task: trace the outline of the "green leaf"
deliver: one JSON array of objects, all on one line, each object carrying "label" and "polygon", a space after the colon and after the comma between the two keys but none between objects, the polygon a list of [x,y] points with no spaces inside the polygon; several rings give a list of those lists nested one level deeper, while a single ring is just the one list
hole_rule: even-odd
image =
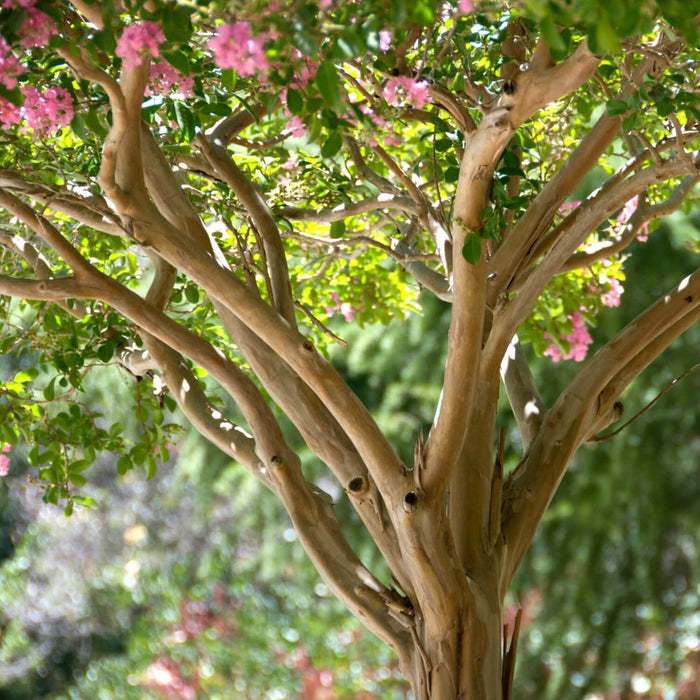
[{"label": "green leaf", "polygon": [[342,107],[341,94],[341,87],[336,68],[330,60],[324,60],[317,69],[315,80],[324,99],[329,106],[339,109]]},{"label": "green leaf", "polygon": [[609,116],[613,116],[617,115],[624,114],[629,111],[629,107],[625,101],[618,99],[610,99],[606,104],[606,109]]},{"label": "green leaf", "polygon": [[127,455],[122,455],[118,460],[116,465],[117,471],[123,477],[127,472],[133,468],[133,465],[129,456]]},{"label": "green leaf", "polygon": [[304,99],[300,92],[290,87],[287,90],[287,106],[292,114],[297,115],[301,113],[304,107]]},{"label": "green leaf", "polygon": [[466,236],[462,250],[462,254],[465,260],[471,264],[476,264],[479,262],[481,255],[481,237],[476,233],[471,233]]},{"label": "green leaf", "polygon": [[57,378],[53,377],[43,391],[44,398],[48,401],[52,401],[55,397],[55,383]]},{"label": "green leaf", "polygon": [[221,71],[221,85],[227,90],[231,92],[235,89],[236,85],[236,73],[231,69],[225,69]]},{"label": "green leaf", "polygon": [[79,488],[83,487],[87,482],[86,478],[82,474],[70,472],[68,476],[69,481],[75,486]]},{"label": "green leaf", "polygon": [[147,457],[146,462],[147,473],[146,478],[147,480],[151,480],[155,475],[157,471],[157,464],[155,459],[153,455],[149,454]]},{"label": "green leaf", "polygon": [[162,54],[163,58],[175,68],[185,75],[189,75],[191,71],[189,61],[185,55],[185,54],[180,51],[163,51]]},{"label": "green leaf", "polygon": [[323,145],[321,151],[322,156],[325,158],[330,158],[339,152],[342,146],[342,137],[340,133],[336,131],[333,131]]},{"label": "green leaf", "polygon": [[181,4],[169,4],[162,10],[161,23],[165,37],[169,42],[182,43],[188,42],[192,34],[193,29],[190,19],[193,9]]},{"label": "green leaf", "polygon": [[192,285],[188,285],[188,286],[184,288],[184,293],[186,298],[190,303],[195,304],[199,302],[199,291],[197,287]]},{"label": "green leaf", "polygon": [[114,355],[114,346],[112,342],[108,342],[103,344],[98,347],[97,352],[98,357],[103,363],[107,363],[111,360]]},{"label": "green leaf", "polygon": [[346,229],[345,221],[341,220],[332,223],[330,227],[330,231],[329,233],[331,238],[336,239],[342,237]]}]

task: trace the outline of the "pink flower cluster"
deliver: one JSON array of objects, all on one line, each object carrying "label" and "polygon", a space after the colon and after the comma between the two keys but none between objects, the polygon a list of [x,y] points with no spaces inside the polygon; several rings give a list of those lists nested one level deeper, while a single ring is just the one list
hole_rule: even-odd
[{"label": "pink flower cluster", "polygon": [[31,8],[36,4],[37,0],[3,0],[2,7],[6,9],[21,8]]},{"label": "pink flower cluster", "polygon": [[[561,350],[553,341],[544,352],[544,356],[550,356],[554,362],[565,360],[573,359],[578,362],[584,361],[587,352],[588,346],[592,343],[592,339],[585,325],[583,317],[580,312],[575,312],[568,317],[572,324],[572,331],[570,335],[560,338],[570,344],[570,349],[565,355]],[[551,336],[545,332],[545,338],[551,340]]]},{"label": "pink flower cluster", "polygon": [[29,85],[22,88],[24,103],[21,113],[26,123],[25,129],[31,129],[48,134],[54,133],[58,128],[68,126],[74,114],[74,110],[70,92],[60,87],[51,87],[41,93],[33,86]]},{"label": "pink flower cluster", "polygon": [[246,21],[241,21],[234,24],[224,24],[219,27],[217,35],[210,40],[208,46],[213,52],[216,65],[225,69],[234,69],[240,76],[247,77],[259,72],[266,75],[270,69],[264,49],[265,35],[253,36],[250,23]]},{"label": "pink flower cluster", "polygon": [[20,39],[20,46],[27,48],[32,48],[38,46],[45,46],[49,41],[52,35],[57,34],[57,28],[55,23],[49,16],[33,7],[29,7],[25,15],[25,19],[19,33]]},{"label": "pink flower cluster", "polygon": [[[621,211],[616,218],[618,225],[616,228],[619,230],[624,227],[635,212],[637,208],[638,200],[638,196],[635,196],[627,201]],[[649,225],[647,221],[641,228],[640,232],[637,236],[637,239],[642,242],[646,242],[648,239],[648,231]]]},{"label": "pink flower cluster", "polygon": [[620,281],[616,278],[609,278],[607,282],[611,288],[601,295],[601,301],[603,305],[610,307],[616,307],[620,305],[621,296],[624,291],[624,288]]},{"label": "pink flower cluster", "polygon": [[471,14],[474,10],[474,5],[473,0],[459,0],[457,7],[457,14],[462,15]]},{"label": "pink flower cluster", "polygon": [[379,30],[379,47],[381,52],[387,52],[391,47],[391,43],[393,38],[392,33],[388,30]]},{"label": "pink flower cluster", "polygon": [[9,471],[9,467],[10,459],[7,453],[11,450],[11,445],[6,443],[0,450],[0,477],[4,477],[8,475]]},{"label": "pink flower cluster", "polygon": [[4,38],[0,36],[0,84],[10,90],[14,89],[17,84],[17,79],[24,71],[23,67],[12,53],[9,45]]},{"label": "pink flower cluster", "polygon": [[342,314],[346,322],[351,322],[353,319],[356,312],[356,309],[346,302],[341,303],[336,292],[331,292],[330,296],[333,301],[336,302],[334,306],[325,307],[326,313],[331,316],[338,312],[338,313]]},{"label": "pink flower cluster", "polygon": [[183,97],[192,97],[193,80],[192,76],[185,76],[172,66],[166,61],[160,61],[151,64],[148,84],[146,90],[146,95],[167,95],[173,93],[179,94]]},{"label": "pink flower cluster", "polygon": [[395,78],[390,78],[384,87],[382,94],[389,104],[393,106],[398,106],[405,100],[413,104],[417,109],[421,109],[429,99],[428,84],[426,81],[417,81],[406,76],[402,76]]},{"label": "pink flower cluster", "polygon": [[69,92],[61,87],[52,87],[42,92],[32,85],[27,85],[20,88],[24,99],[23,107],[19,107],[0,97],[0,124],[4,130],[25,121],[22,131],[30,129],[49,136],[62,127],[68,126],[74,115],[72,100]]},{"label": "pink flower cluster", "polygon": [[149,55],[155,57],[159,57],[159,45],[165,41],[164,33],[157,22],[147,21],[130,25],[125,28],[118,40],[115,52],[123,61],[124,68],[128,70],[142,64],[145,57]]}]

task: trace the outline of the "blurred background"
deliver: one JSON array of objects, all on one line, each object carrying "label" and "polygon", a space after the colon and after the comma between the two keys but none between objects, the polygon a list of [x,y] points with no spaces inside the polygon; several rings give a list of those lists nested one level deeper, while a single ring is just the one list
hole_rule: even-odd
[{"label": "blurred background", "polygon": [[[23,457],[28,446],[11,450],[8,476],[0,479],[0,696],[3,700],[148,698],[357,699],[409,697],[390,652],[366,632],[335,601],[304,556],[282,507],[258,482],[193,433],[183,432],[173,445],[168,461],[149,482],[141,471],[116,474],[117,455],[103,455],[89,472],[86,491],[99,505],[64,517],[62,509],[44,503]],[[508,616],[513,619],[518,605],[524,609],[514,697],[546,699],[700,698],[700,581],[697,550],[700,531],[700,372],[687,376],[626,430],[606,442],[583,446],[568,472],[518,576],[509,600]],[[333,360],[405,458],[410,460],[418,430],[428,430],[439,392],[449,309],[426,296],[422,313],[399,325],[333,328],[349,343],[349,350],[332,349]],[[628,263],[623,306],[603,312],[594,336],[597,347],[695,265],[685,246],[689,226],[696,238],[700,221],[675,216],[670,226],[662,226]],[[624,398],[626,419],[633,415],[699,359],[700,329],[694,327],[633,384]],[[131,430],[140,429],[128,406],[132,379],[115,372],[102,374],[88,386],[88,403],[125,414],[109,414]],[[380,576],[386,576],[343,495],[309,454],[303,454],[307,474],[336,499],[341,522],[349,522],[349,537],[357,552]],[[551,403],[580,366],[532,357],[534,371],[545,399]],[[498,421],[507,427],[508,469],[516,464],[520,448],[518,434],[504,404]],[[5,356],[0,372],[15,360]]]}]

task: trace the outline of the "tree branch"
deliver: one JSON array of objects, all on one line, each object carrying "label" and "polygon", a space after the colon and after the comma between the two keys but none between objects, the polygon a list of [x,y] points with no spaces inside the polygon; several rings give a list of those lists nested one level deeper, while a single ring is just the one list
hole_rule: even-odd
[{"label": "tree branch", "polygon": [[262,238],[271,283],[270,296],[274,307],[292,328],[296,328],[296,316],[285,252],[280,234],[269,207],[263,196],[251,181],[244,174],[229,155],[224,146],[217,145],[216,139],[212,142],[200,135],[195,142],[221,179],[230,186],[251,217]]},{"label": "tree branch", "polygon": [[532,271],[515,298],[497,312],[493,327],[484,351],[485,361],[491,363],[500,362],[508,343],[526,317],[547,283],[559,272],[566,261],[600,223],[608,218],[633,196],[645,191],[650,186],[662,181],[687,174],[691,166],[683,159],[675,158],[648,167],[617,186],[602,192],[593,192],[563,223],[567,224],[565,234],[556,237],[554,242],[541,262]]},{"label": "tree branch", "polygon": [[680,334],[700,318],[700,269],[683,281],[624,328],[591,359],[562,393],[546,416],[539,432],[526,455],[508,480],[504,493],[503,533],[507,544],[505,574],[502,585],[507,589],[562,478],[571,457],[600,416],[607,413],[613,402],[633,379]]},{"label": "tree branch", "polygon": [[329,209],[316,210],[294,207],[278,207],[273,212],[276,216],[303,221],[331,223],[362,214],[384,210],[399,210],[415,215],[419,214],[420,208],[414,201],[404,196],[383,193],[376,196],[357,202],[343,203]]},{"label": "tree branch", "polygon": [[526,452],[530,444],[538,433],[546,412],[546,407],[534,382],[525,354],[516,334],[511,341],[501,363],[501,375],[511,407],[520,431],[524,452]]}]

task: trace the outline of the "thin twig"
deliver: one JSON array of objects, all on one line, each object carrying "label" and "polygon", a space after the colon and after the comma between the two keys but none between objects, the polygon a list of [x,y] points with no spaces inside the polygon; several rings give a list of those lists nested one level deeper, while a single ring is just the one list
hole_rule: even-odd
[{"label": "thin twig", "polygon": [[335,334],[329,329],[317,318],[313,314],[306,306],[297,301],[295,303],[295,307],[302,311],[312,323],[315,326],[321,330],[325,334],[329,336],[332,340],[340,345],[343,349],[347,350],[347,342]]},{"label": "thin twig", "polygon": [[648,410],[667,392],[680,381],[693,372],[700,368],[700,362],[694,365],[678,377],[673,379],[661,392],[637,413],[622,425],[612,432],[606,435],[593,437],[588,441],[593,442],[602,442],[615,436],[644,414]]}]

